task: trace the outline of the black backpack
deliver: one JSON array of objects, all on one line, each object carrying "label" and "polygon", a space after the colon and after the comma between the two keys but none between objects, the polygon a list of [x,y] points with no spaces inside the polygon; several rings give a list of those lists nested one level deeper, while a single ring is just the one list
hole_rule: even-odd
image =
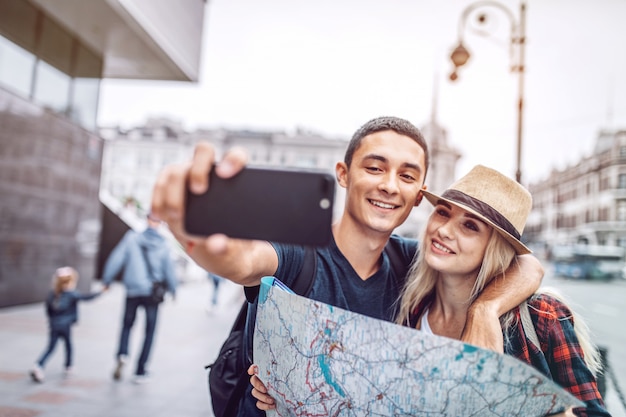
[{"label": "black backpack", "polygon": [[[229,335],[223,344],[214,363],[205,367],[209,370],[208,381],[212,404],[215,417],[235,417],[238,412],[240,400],[245,394],[248,387],[250,378],[246,371],[252,363],[252,337],[256,315],[256,305],[259,287],[244,287],[247,300],[241,308],[233,325]],[[306,247],[304,263],[292,289],[297,294],[306,296],[311,290],[316,272],[317,262],[317,257],[314,249]],[[399,248],[389,242],[385,248],[393,269],[398,277],[404,277],[408,270],[402,259]]]}]

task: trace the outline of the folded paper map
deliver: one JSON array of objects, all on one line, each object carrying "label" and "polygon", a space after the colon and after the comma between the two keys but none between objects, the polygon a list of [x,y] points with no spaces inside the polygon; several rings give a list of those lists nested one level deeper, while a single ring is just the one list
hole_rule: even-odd
[{"label": "folded paper map", "polygon": [[511,416],[538,417],[560,412],[570,407],[584,406],[581,402],[535,369],[513,357],[480,348],[449,338],[425,334],[420,331],[351,312],[293,294],[276,279],[266,276],[262,281],[254,337],[254,361],[259,367],[259,375],[276,401],[276,410],[268,412],[268,416],[455,416]]}]

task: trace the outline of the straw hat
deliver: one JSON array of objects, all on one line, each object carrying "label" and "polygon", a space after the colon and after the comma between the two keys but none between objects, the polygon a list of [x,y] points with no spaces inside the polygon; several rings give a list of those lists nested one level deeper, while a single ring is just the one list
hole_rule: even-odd
[{"label": "straw hat", "polygon": [[521,242],[521,236],[528,216],[532,207],[532,196],[525,188],[515,181],[497,171],[478,164],[470,172],[450,186],[443,194],[437,195],[427,191],[423,192],[426,198],[431,204],[436,205],[438,201],[442,200],[459,207],[475,215],[490,225],[514,247],[517,254],[525,254],[533,252]]}]

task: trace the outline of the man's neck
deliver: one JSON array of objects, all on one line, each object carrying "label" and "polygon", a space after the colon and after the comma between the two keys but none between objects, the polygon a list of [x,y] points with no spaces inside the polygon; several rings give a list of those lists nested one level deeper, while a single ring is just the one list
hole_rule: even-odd
[{"label": "man's neck", "polygon": [[391,233],[382,233],[363,228],[348,221],[345,218],[333,225],[333,235],[337,246],[344,256],[352,266],[355,271],[364,281],[377,272],[380,267],[381,254],[390,237]]}]

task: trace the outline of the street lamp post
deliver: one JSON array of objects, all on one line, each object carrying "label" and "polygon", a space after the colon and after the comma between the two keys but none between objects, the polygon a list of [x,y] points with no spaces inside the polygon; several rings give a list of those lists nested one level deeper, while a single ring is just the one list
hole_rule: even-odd
[{"label": "street lamp post", "polygon": [[[470,54],[463,44],[463,36],[465,28],[465,24],[470,14],[481,9],[487,10],[491,8],[499,9],[509,18],[511,27],[510,44],[512,56],[511,71],[518,74],[517,130],[516,169],[516,179],[520,184],[522,175],[521,171],[522,137],[524,97],[523,98],[524,84],[524,77],[525,22],[526,6],[524,1],[521,1],[520,8],[519,21],[516,21],[515,17],[511,11],[506,7],[494,1],[479,1],[468,6],[463,12],[459,21],[458,35],[459,39],[458,44],[451,54],[450,59],[454,65],[454,69],[450,76],[450,81],[455,81],[459,78],[457,72],[458,68],[466,64],[470,57]],[[478,24],[486,24],[488,16],[486,12],[478,14]],[[479,32],[482,34],[489,34],[485,32]]]}]

